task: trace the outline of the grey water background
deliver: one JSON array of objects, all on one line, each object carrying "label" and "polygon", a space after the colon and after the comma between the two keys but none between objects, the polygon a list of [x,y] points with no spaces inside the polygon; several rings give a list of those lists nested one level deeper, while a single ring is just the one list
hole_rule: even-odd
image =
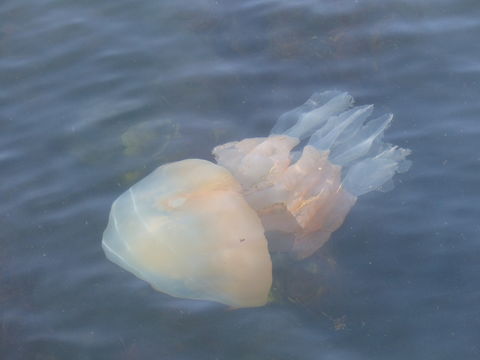
[{"label": "grey water background", "polygon": [[[2,0],[0,7],[0,359],[67,359],[316,359],[339,360],[374,359],[480,359],[480,198],[479,194],[480,162],[480,4],[477,0],[353,1],[276,0],[214,1],[112,1]],[[375,192],[361,197],[342,227],[316,256],[304,262],[284,265],[276,273],[277,295],[267,307],[231,311],[217,304],[169,298],[106,260],[99,244],[112,201],[137,180],[161,164],[190,157],[210,159],[212,146],[232,140],[267,135],[278,116],[304,102],[315,90],[348,90],[360,104],[375,103],[378,113],[393,112],[396,118],[385,139],[413,151],[411,171],[395,177],[395,190],[385,193]]]}]

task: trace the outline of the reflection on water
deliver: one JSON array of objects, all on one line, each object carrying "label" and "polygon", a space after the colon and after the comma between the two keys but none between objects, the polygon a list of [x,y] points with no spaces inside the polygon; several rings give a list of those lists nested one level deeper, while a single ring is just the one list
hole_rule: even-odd
[{"label": "reflection on water", "polygon": [[[480,8],[474,0],[410,1],[386,3],[374,0],[319,2],[308,0],[286,2],[267,0],[233,3],[224,1],[168,1],[133,4],[123,1],[104,3],[45,0],[20,2],[7,0],[0,3],[0,315],[0,353],[4,359],[139,359],[160,358],[187,359],[442,359],[478,357],[479,307],[478,182],[479,52],[474,46],[480,26]],[[163,163],[190,157],[211,159],[210,150],[215,145],[242,138],[265,135],[280,114],[302,103],[314,90],[339,89],[351,92],[360,103],[376,103],[378,113],[393,112],[396,118],[385,140],[413,149],[413,168],[397,180],[395,191],[368,195],[358,204],[321,253],[305,262],[293,263],[278,259],[271,306],[231,312],[215,304],[174,299],[158,293],[106,260],[99,245],[112,201],[135,181]]]}]

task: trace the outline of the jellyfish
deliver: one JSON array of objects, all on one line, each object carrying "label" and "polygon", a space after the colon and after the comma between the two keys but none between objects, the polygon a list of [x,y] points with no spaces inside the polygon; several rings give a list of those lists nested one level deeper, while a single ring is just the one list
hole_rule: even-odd
[{"label": "jellyfish", "polygon": [[[394,174],[408,170],[410,163],[406,158],[411,151],[383,142],[383,135],[393,118],[390,113],[368,121],[374,106],[354,106],[354,100],[348,93],[333,91],[314,93],[304,104],[282,115],[267,137],[249,138],[220,145],[212,150],[217,164],[206,160],[190,159],[163,165],[126,191],[113,203],[108,224],[103,236],[102,245],[108,259],[146,281],[159,291],[176,297],[214,301],[238,308],[266,305],[272,281],[272,265],[269,251],[287,251],[300,260],[316,252],[341,225],[359,196],[374,190],[390,187]],[[291,240],[286,248],[272,236],[268,244],[265,234],[286,233]]]}]

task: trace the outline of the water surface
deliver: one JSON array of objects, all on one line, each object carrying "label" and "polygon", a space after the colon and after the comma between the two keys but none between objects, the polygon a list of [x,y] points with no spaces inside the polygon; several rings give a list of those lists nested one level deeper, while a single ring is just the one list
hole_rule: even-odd
[{"label": "water surface", "polygon": [[[238,2],[173,0],[137,2],[123,0],[112,2],[40,0],[3,0],[0,5],[0,327],[0,358],[5,359],[243,359],[355,360],[360,359],[476,359],[480,357],[480,269],[479,220],[480,56],[480,4],[473,0],[379,1],[250,0]],[[211,303],[174,299],[162,294],[105,259],[100,243],[112,201],[133,183],[163,163],[190,157],[210,159],[213,146],[227,141],[266,135],[280,114],[303,103],[315,90],[348,90],[360,104],[374,103],[378,113],[393,112],[396,117],[386,136],[388,141],[413,150],[411,171],[397,177],[395,190],[387,193],[371,193],[361,198],[344,224],[317,256],[303,263],[286,264],[276,269],[276,301],[263,308],[230,311]]]}]

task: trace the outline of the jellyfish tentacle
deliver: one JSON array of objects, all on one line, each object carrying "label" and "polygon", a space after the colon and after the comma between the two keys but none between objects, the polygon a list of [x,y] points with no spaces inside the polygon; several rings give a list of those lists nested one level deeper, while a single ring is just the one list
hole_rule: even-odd
[{"label": "jellyfish tentacle", "polygon": [[340,144],[332,149],[330,157],[331,161],[342,166],[347,166],[368,153],[375,140],[380,141],[386,128],[390,125],[393,118],[393,114],[386,114],[373,120],[369,121],[350,139],[348,143]]},{"label": "jellyfish tentacle", "polygon": [[375,156],[364,159],[352,165],[348,170],[345,177],[342,182],[343,186],[351,193],[357,196],[361,195],[379,188],[384,184],[390,181],[396,172],[406,171],[411,163],[406,157],[410,154],[410,150],[401,148],[394,146],[389,146],[386,150]]},{"label": "jellyfish tentacle", "polygon": [[336,115],[353,106],[354,99],[347,92],[328,91],[321,93],[316,93],[305,103],[299,107],[282,115],[272,129],[271,135],[279,135],[281,134],[300,139],[301,140],[307,138],[323,125],[331,116]]},{"label": "jellyfish tentacle", "polygon": [[339,141],[338,139],[348,130],[352,128],[354,124],[358,124],[358,128],[373,111],[373,105],[367,105],[365,106],[358,106],[344,112],[337,116],[330,117],[327,123],[313,134],[310,138],[308,144],[315,147],[320,151],[325,151],[331,149],[333,145]]}]

